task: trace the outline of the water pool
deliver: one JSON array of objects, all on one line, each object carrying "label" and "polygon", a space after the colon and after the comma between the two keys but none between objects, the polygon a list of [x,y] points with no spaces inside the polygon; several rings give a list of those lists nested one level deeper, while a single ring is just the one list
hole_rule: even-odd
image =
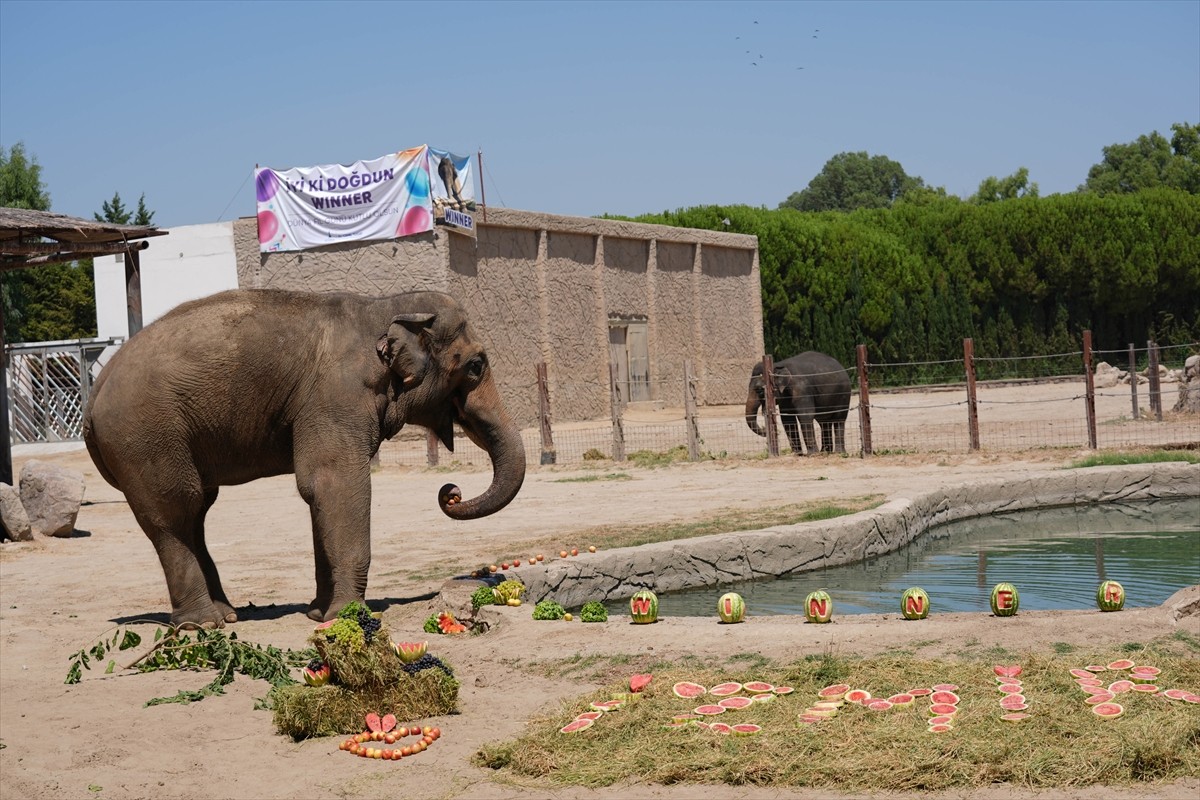
[{"label": "water pool", "polygon": [[[1200,497],[1133,503],[1122,503],[1030,510],[971,519],[933,528],[905,548],[858,563],[774,579],[732,583],[660,595],[660,616],[715,616],[717,599],[725,591],[736,591],[745,598],[749,615],[802,614],[805,595],[821,587],[833,598],[835,615],[898,612],[901,593],[910,586],[922,586],[930,596],[932,613],[988,611],[991,586],[1003,581],[1014,583],[1020,592],[1020,611],[1095,608],[1095,590],[1103,579],[1117,580],[1126,588],[1126,607],[1157,606],[1183,586],[1200,583]],[[628,614],[628,602],[610,603],[611,612]]]}]

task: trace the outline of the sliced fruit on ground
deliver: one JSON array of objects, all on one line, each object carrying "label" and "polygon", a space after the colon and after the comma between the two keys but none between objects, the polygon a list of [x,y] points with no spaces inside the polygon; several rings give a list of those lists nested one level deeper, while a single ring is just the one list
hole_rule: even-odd
[{"label": "sliced fruit on ground", "polygon": [[772,689],[774,694],[779,695],[787,695],[792,693],[795,691],[793,687],[783,686],[777,686]]},{"label": "sliced fruit on ground", "polygon": [[585,730],[594,724],[594,720],[588,719],[576,719],[559,730],[560,733],[574,733]]},{"label": "sliced fruit on ground", "polygon": [[1092,708],[1092,712],[1099,717],[1107,719],[1114,719],[1120,716],[1124,713],[1124,707],[1117,703],[1111,702],[1096,705]]},{"label": "sliced fruit on ground", "polygon": [[716,704],[729,710],[738,709],[742,709],[752,705],[753,702],[751,698],[739,696],[740,697],[725,697]]},{"label": "sliced fruit on ground", "polygon": [[731,733],[732,727],[728,724],[720,722],[716,722],[708,724],[708,729],[712,732],[727,735]]},{"label": "sliced fruit on ground", "polygon": [[708,730],[710,726],[709,723],[697,720],[693,724],[697,727]]},{"label": "sliced fruit on ground", "polygon": [[694,713],[706,716],[710,716],[723,713],[727,710],[722,706],[714,704],[704,704],[693,709]]},{"label": "sliced fruit on ground", "polygon": [[651,682],[653,678],[652,674],[635,674],[629,678],[630,691],[635,693],[643,691],[647,685]]},{"label": "sliced fruit on ground", "polygon": [[623,701],[617,700],[607,700],[605,701],[597,701],[590,704],[591,708],[597,711],[604,712],[610,712],[618,710],[624,705]]},{"label": "sliced fruit on ground", "polygon": [[915,688],[907,691],[907,693],[912,695],[915,697],[922,697],[931,695],[933,691],[931,688]]},{"label": "sliced fruit on ground", "polygon": [[1018,711],[1027,709],[1029,707],[1022,695],[1010,695],[1000,702],[1001,708],[1010,711]]},{"label": "sliced fruit on ground", "polygon": [[828,718],[823,716],[810,714],[801,714],[798,718],[799,723],[803,725],[811,725],[827,721]]},{"label": "sliced fruit on ground", "polygon": [[1160,695],[1172,700],[1183,700],[1190,693],[1186,690],[1173,688],[1160,692]]},{"label": "sliced fruit on ground", "polygon": [[1131,681],[1127,680],[1119,680],[1111,683],[1108,687],[1109,691],[1118,694],[1130,691],[1134,688],[1135,684]]},{"label": "sliced fruit on ground", "polygon": [[944,691],[955,692],[960,688],[955,684],[943,683],[933,685],[932,690],[934,692]]},{"label": "sliced fruit on ground", "polygon": [[711,695],[721,697],[726,697],[737,693],[742,690],[742,684],[735,682],[727,682],[716,685],[707,691]]},{"label": "sliced fruit on ground", "polygon": [[1102,685],[1098,685],[1094,686],[1089,685],[1079,687],[1086,694],[1090,695],[1109,694],[1113,694],[1108,688]]},{"label": "sliced fruit on ground", "polygon": [[1087,678],[1092,676],[1094,674],[1090,671],[1082,668],[1071,668],[1070,673],[1073,677],[1080,678]]},{"label": "sliced fruit on ground", "polygon": [[953,731],[953,726],[945,724],[940,725],[927,726],[927,731],[931,733],[945,733]]},{"label": "sliced fruit on ground", "polygon": [[955,705],[944,703],[935,703],[930,706],[929,712],[936,716],[943,715],[952,716],[956,714],[958,710],[957,706]]},{"label": "sliced fruit on ground", "polygon": [[675,684],[672,688],[675,695],[682,698],[689,699],[701,696],[707,693],[706,687],[692,682],[684,681]]},{"label": "sliced fruit on ground", "polygon": [[1120,659],[1109,663],[1106,668],[1109,670],[1128,670],[1135,666],[1135,662],[1128,659]]},{"label": "sliced fruit on ground", "polygon": [[1089,665],[1083,668],[1089,672],[1097,673],[1107,671],[1108,667],[1100,665]]},{"label": "sliced fruit on ground", "polygon": [[751,735],[759,733],[762,731],[762,727],[758,725],[750,723],[743,723],[732,726],[732,732],[736,735]]},{"label": "sliced fruit on ground", "polygon": [[1006,695],[1021,694],[1023,691],[1023,685],[1008,683],[1006,684],[1001,684],[997,687],[999,692]]},{"label": "sliced fruit on ground", "polygon": [[1150,694],[1157,693],[1158,689],[1157,685],[1150,683],[1145,683],[1141,684],[1138,684],[1133,687],[1132,691],[1139,693]]},{"label": "sliced fruit on ground", "polygon": [[604,716],[604,712],[602,711],[594,710],[592,711],[583,712],[578,715],[576,719],[587,719],[596,720]]},{"label": "sliced fruit on ground", "polygon": [[[818,696],[824,699],[841,699],[845,697],[847,693],[851,691],[850,685],[846,684],[836,684],[827,686],[822,689],[818,692]],[[750,691],[749,686],[747,686],[747,690]]]},{"label": "sliced fruit on ground", "polygon": [[1019,665],[997,665],[993,667],[994,673],[998,676],[1009,678],[1017,678],[1021,673],[1023,668]]},{"label": "sliced fruit on ground", "polygon": [[692,713],[682,713],[673,715],[673,721],[689,721],[699,719],[700,717],[699,715]]},{"label": "sliced fruit on ground", "polygon": [[387,733],[393,730],[396,726],[398,722],[397,717],[393,714],[389,713],[381,718],[380,723],[382,732]]},{"label": "sliced fruit on ground", "polygon": [[960,701],[960,697],[952,691],[946,690],[934,692],[930,697],[931,704],[944,704],[957,705]]},{"label": "sliced fruit on ground", "polygon": [[1110,702],[1115,699],[1116,695],[1108,692],[1100,694],[1090,696],[1084,700],[1085,704],[1093,706]]},{"label": "sliced fruit on ground", "polygon": [[909,693],[898,693],[887,698],[893,705],[900,706],[911,705],[914,701],[914,696]]},{"label": "sliced fruit on ground", "polygon": [[947,715],[939,715],[930,718],[926,723],[930,725],[939,724],[953,724],[953,716]]},{"label": "sliced fruit on ground", "polygon": [[1018,712],[1004,714],[1000,718],[1001,720],[1011,722],[1019,722],[1030,717],[1030,714]]},{"label": "sliced fruit on ground", "polygon": [[689,729],[693,727],[693,723],[690,721],[678,721],[680,722],[663,723],[659,726],[663,729],[672,730],[678,730]]},{"label": "sliced fruit on ground", "polygon": [[760,681],[754,681],[743,684],[743,690],[750,693],[760,693],[771,692],[774,687],[772,684]]},{"label": "sliced fruit on ground", "polygon": [[836,711],[843,705],[842,701],[819,701],[814,703],[810,706],[811,708],[832,709]]},{"label": "sliced fruit on ground", "polygon": [[377,713],[372,712],[365,714],[365,718],[368,729],[372,732],[378,732],[382,731],[381,717]]},{"label": "sliced fruit on ground", "polygon": [[1147,665],[1134,666],[1130,671],[1133,675],[1145,674],[1148,675],[1157,676],[1162,672],[1159,668]]},{"label": "sliced fruit on ground", "polygon": [[894,706],[890,701],[886,700],[879,699],[868,701],[865,705],[868,709],[876,711],[885,711],[890,709]]},{"label": "sliced fruit on ground", "polygon": [[1079,686],[1099,686],[1103,685],[1103,680],[1093,677],[1091,678],[1076,678],[1075,681]]},{"label": "sliced fruit on ground", "polygon": [[1185,702],[1196,704],[1200,704],[1200,694],[1190,693],[1184,695],[1183,700]]},{"label": "sliced fruit on ground", "polygon": [[839,711],[835,708],[825,708],[811,707],[802,712],[805,715],[819,716],[825,718],[830,718],[836,715]]},{"label": "sliced fruit on ground", "polygon": [[759,693],[751,696],[751,700],[758,703],[774,701],[777,696],[773,693]]},{"label": "sliced fruit on ground", "polygon": [[873,698],[869,691],[861,689],[852,689],[845,694],[844,699],[849,702],[858,703],[862,703]]}]

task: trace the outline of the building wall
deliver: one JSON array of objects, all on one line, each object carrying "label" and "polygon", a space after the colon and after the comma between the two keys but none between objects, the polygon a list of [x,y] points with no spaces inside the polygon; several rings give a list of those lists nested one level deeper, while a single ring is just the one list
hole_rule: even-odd
[{"label": "building wall", "polygon": [[478,334],[485,340],[505,403],[522,427],[538,423],[536,363],[547,363],[551,405],[555,423],[609,416],[609,319],[646,319],[652,399],[674,406],[683,405],[683,362],[692,360],[701,404],[743,403],[749,370],[764,350],[756,236],[492,208],[476,213],[477,240],[439,227],[433,232],[396,241],[339,244],[303,253],[259,253],[255,218],[241,218],[232,225],[239,284],[244,287],[283,288],[323,292],[346,291],[378,296],[413,290],[448,291],[463,303]]}]

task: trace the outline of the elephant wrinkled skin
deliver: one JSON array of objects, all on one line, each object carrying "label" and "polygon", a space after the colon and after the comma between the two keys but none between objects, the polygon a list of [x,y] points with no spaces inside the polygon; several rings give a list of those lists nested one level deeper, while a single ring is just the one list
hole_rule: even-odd
[{"label": "elephant wrinkled skin", "polygon": [[316,620],[330,620],[347,602],[364,599],[370,560],[370,458],[408,422],[431,429],[452,450],[454,423],[492,458],[493,476],[489,488],[476,498],[463,500],[457,487],[447,485],[438,495],[443,512],[455,519],[475,519],[501,510],[514,498],[523,483],[526,461],[519,430],[504,409],[485,354],[457,301],[438,292],[416,292],[380,298],[267,290],[233,290],[183,304],[129,339],[102,370],[90,395],[84,421],[84,442],[101,475],[125,495],[137,520],[159,554],[170,596],[173,624],[216,628],[238,619],[206,546],[204,520],[221,487],[294,472],[300,496],[311,506],[317,590],[307,615]]},{"label": "elephant wrinkled skin", "polygon": [[[848,413],[851,390],[849,378],[845,369],[836,359],[815,351],[807,351],[774,364],[774,395],[791,448],[795,455],[813,454],[817,451],[813,422],[819,423],[821,431],[821,451],[845,453],[845,421]],[[758,414],[764,403],[763,369],[761,362],[752,369],[745,412],[746,423],[757,435],[766,436],[766,430],[758,425]],[[773,424],[773,420],[766,420],[767,424]],[[806,448],[801,450],[801,440]]]}]

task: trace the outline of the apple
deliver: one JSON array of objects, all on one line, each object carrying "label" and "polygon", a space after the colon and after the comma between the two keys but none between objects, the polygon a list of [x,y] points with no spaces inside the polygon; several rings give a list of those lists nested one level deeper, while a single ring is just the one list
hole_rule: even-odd
[{"label": "apple", "polygon": [[493,573],[497,572],[499,568],[497,564],[491,564],[493,565],[489,565],[488,569],[489,573]]},{"label": "apple", "polygon": [[401,755],[406,757],[413,755],[413,750],[411,746],[405,745],[400,750]]},{"label": "apple", "polygon": [[576,548],[572,548],[570,552],[571,556],[577,556],[578,554],[578,549]]},{"label": "apple", "polygon": [[593,545],[588,548],[589,553],[595,553],[597,550],[596,546]]},{"label": "apple", "polygon": [[536,561],[540,562],[544,561],[544,554],[538,554],[536,557]]},{"label": "apple", "polygon": [[561,550],[559,554],[561,558],[565,558],[569,555],[568,554],[566,550]]},{"label": "apple", "polygon": [[522,563],[520,559],[514,559],[513,564],[514,567],[519,567]]}]

